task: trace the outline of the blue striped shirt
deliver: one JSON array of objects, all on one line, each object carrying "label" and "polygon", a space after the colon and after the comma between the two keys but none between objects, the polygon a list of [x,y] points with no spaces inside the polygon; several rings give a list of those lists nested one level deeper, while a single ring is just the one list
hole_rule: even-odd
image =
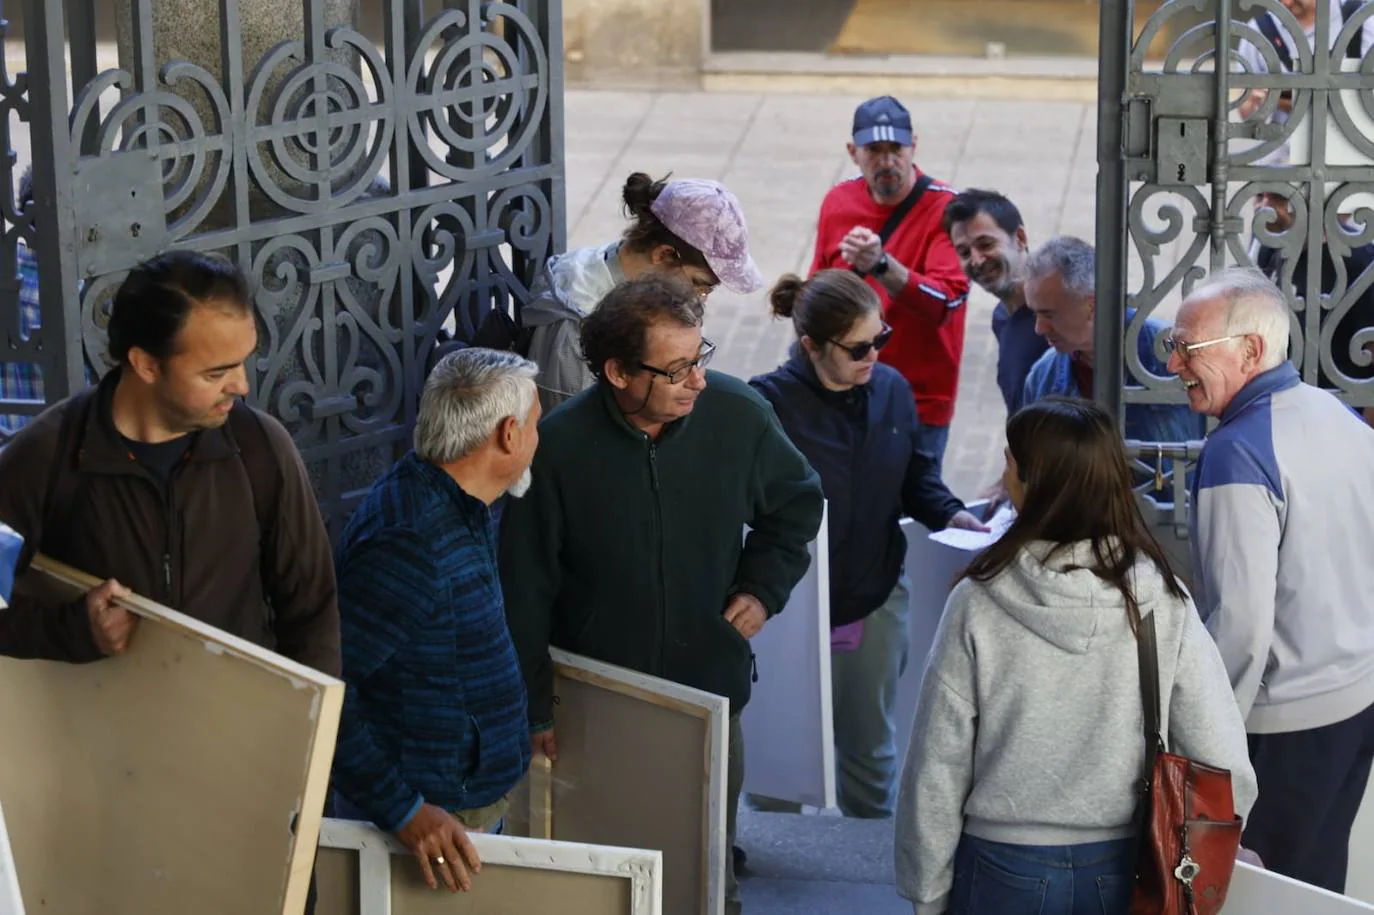
[{"label": "blue striped shirt", "polygon": [[454,811],[477,809],[497,802],[515,786],[529,768],[530,750],[524,683],[506,623],[496,557],[497,529],[490,507],[464,492],[446,472],[411,453],[390,469],[371,489],[345,528],[337,558],[345,699],[333,772],[334,789],[383,829],[395,832],[426,802]]}]

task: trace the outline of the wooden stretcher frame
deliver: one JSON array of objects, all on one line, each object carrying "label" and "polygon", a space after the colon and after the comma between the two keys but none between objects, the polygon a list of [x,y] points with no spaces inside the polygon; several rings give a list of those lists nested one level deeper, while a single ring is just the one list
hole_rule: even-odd
[{"label": "wooden stretcher frame", "polygon": [[[550,655],[554,664],[556,696],[560,679],[582,683],[701,720],[705,738],[701,770],[703,775],[702,834],[709,839],[701,857],[700,884],[703,904],[699,915],[718,915],[724,907],[725,826],[729,722],[728,699],[702,691],[551,647]],[[513,791],[506,833],[551,838],[562,841],[577,837],[559,837],[557,799],[554,787],[559,780],[559,763],[551,765],[542,755],[536,755],[527,778]],[[671,859],[665,866],[673,867]]]},{"label": "wooden stretcher frame", "polygon": [[[705,749],[702,761],[704,803],[702,829],[709,842],[702,857],[701,883],[705,890],[702,915],[716,915],[724,910],[724,879],[725,845],[729,711],[727,698],[551,647],[550,655],[555,667],[555,676],[601,688],[701,720],[705,729]],[[555,806],[553,831],[557,832],[557,812]]]},{"label": "wooden stretcher frame", "polygon": [[[631,915],[662,915],[662,852],[517,837],[468,833],[482,864],[624,878],[630,881]],[[415,866],[413,856],[397,839],[368,823],[327,818],[321,823],[320,848],[358,851],[359,861],[359,910],[362,915],[392,915],[392,856],[404,856],[403,866]]]},{"label": "wooden stretcher frame", "polygon": [[2,809],[0,809],[0,915],[24,915],[25,911],[8,833],[5,823]]},{"label": "wooden stretcher frame", "polygon": [[[134,595],[114,603],[145,621],[200,642],[212,653],[235,658],[255,667],[268,671],[300,688],[313,690],[312,713],[316,724],[305,762],[305,787],[295,814],[289,861],[284,862],[283,911],[289,915],[304,911],[333,758],[344,694],[344,682],[143,597]],[[73,600],[101,584],[100,579],[40,554],[35,556],[24,576],[25,586]],[[21,663],[57,663],[61,662],[16,662]]]}]

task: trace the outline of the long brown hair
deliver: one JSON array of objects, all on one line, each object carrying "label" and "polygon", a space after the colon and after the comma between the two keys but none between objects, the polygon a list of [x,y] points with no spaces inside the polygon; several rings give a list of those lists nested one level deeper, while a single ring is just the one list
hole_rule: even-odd
[{"label": "long brown hair", "polygon": [[1090,541],[1094,562],[1089,570],[1123,594],[1132,631],[1137,633],[1141,614],[1132,583],[1132,571],[1141,555],[1150,559],[1158,569],[1170,594],[1181,600],[1186,598],[1163,549],[1149,530],[1132,489],[1130,471],[1122,440],[1111,417],[1096,403],[1078,398],[1050,397],[1023,406],[1006,422],[1007,445],[1025,489],[1024,501],[1014,522],[1002,537],[971,563],[961,577],[984,583],[1004,572],[1033,540],[1054,542],[1050,557],[1079,541]]}]

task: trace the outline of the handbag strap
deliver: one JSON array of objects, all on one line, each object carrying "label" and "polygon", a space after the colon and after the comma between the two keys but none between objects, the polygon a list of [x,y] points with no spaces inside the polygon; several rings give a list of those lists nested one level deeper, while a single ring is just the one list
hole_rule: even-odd
[{"label": "handbag strap", "polygon": [[1163,746],[1160,728],[1160,695],[1155,617],[1151,612],[1141,618],[1137,633],[1137,640],[1140,686],[1144,711],[1145,775],[1147,786],[1152,779],[1157,756]]}]

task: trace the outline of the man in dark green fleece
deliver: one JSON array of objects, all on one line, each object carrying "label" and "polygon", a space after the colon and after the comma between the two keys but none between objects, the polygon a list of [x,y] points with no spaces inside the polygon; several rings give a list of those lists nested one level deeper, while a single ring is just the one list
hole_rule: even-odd
[{"label": "man in dark green fleece", "polygon": [[[824,505],[819,478],[782,430],[769,404],[741,380],[704,370],[714,348],[701,334],[702,304],[690,288],[670,280],[645,278],[614,288],[583,322],[581,349],[598,382],[550,414],[540,426],[541,444],[532,466],[533,485],[524,499],[509,503],[503,525],[501,567],[509,626],[525,672],[534,747],[556,759],[549,645],[725,696],[731,704],[727,840],[732,846],[743,767],[739,714],[750,696],[752,654],[748,641],[783,605],[810,563],[807,547],[818,531]],[[726,912],[739,912],[738,891],[730,855],[726,856]]]}]

